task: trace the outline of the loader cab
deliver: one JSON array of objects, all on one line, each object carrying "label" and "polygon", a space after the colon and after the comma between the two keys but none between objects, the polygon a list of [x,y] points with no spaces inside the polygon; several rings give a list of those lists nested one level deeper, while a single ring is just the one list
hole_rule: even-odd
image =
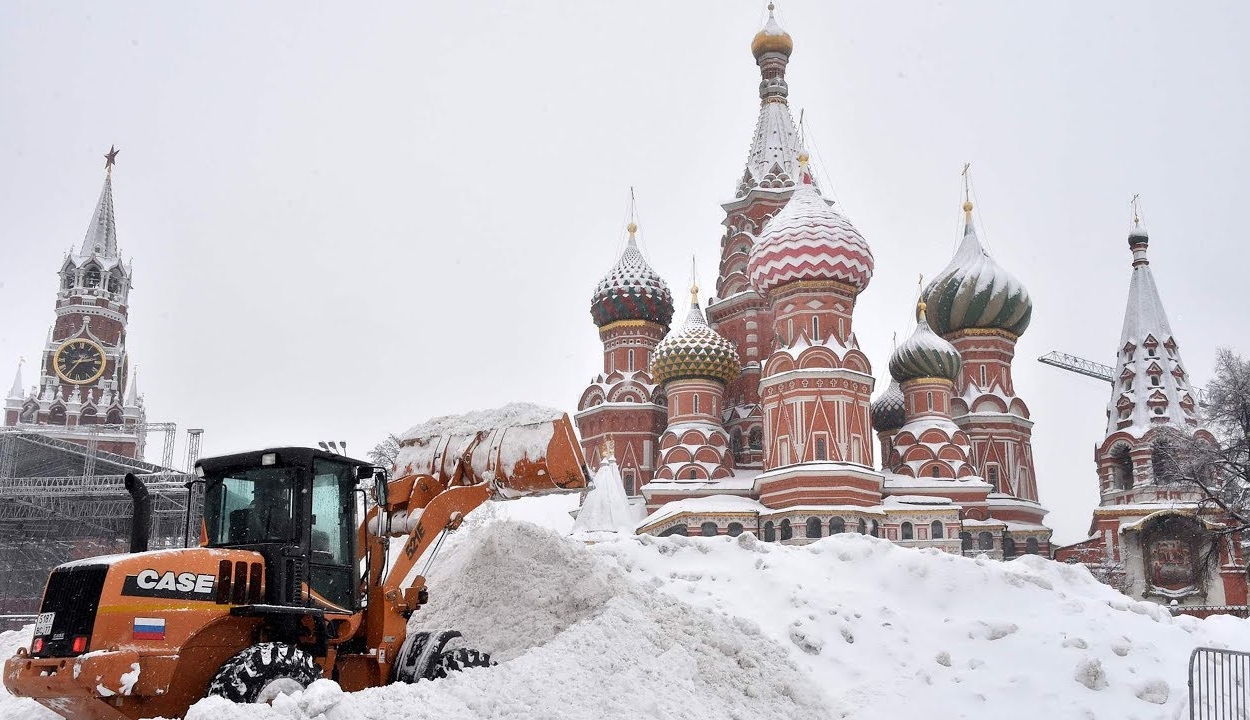
[{"label": "loader cab", "polygon": [[329,612],[353,612],[361,606],[358,538],[359,514],[357,491],[360,479],[373,477],[371,464],[318,450],[303,448],[279,448],[199,460],[195,472],[204,479],[204,524],[208,547],[244,549],[260,553],[265,558],[264,604],[319,608]]}]

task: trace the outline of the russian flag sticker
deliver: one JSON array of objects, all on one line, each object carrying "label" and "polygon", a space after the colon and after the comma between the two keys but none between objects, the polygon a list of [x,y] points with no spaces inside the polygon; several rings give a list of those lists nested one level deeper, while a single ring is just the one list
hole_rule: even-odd
[{"label": "russian flag sticker", "polygon": [[166,621],[162,618],[149,618],[135,617],[133,623],[133,638],[139,640],[163,640],[165,637],[165,629]]}]

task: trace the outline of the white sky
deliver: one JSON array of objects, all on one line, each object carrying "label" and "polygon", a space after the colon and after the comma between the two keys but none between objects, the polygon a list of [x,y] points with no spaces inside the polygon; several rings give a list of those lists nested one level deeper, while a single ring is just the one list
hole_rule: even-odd
[{"label": "white sky", "polygon": [[[747,46],[766,15],[760,2],[435,4],[391,3],[6,3],[0,6],[0,264],[0,371],[5,389],[20,355],[29,387],[53,312],[57,269],[66,250],[81,242],[102,180],[102,154],[112,142],[122,149],[114,179],[120,245],[136,269],[128,343],[152,420],[203,428],[206,454],[336,438],[359,457],[383,436],[434,415],[527,400],[572,410],[601,361],[601,347],[587,309],[591,290],[621,249],[629,185],[637,187],[644,252],[680,298],[696,254],[703,288],[713,287],[723,212],[740,176],[758,109],[758,73]],[[981,236],[1001,264],[1021,278],[1034,297],[1034,321],[1017,348],[1016,387],[1033,411],[1039,488],[1059,542],[1083,538],[1096,497],[1092,450],[1102,436],[1108,386],[1036,363],[1051,348],[1111,363],[1118,340],[1129,276],[1128,199],[1142,193],[1155,274],[1189,371],[1200,384],[1210,378],[1216,346],[1249,352],[1243,298],[1245,210],[1250,159],[1250,5],[1243,3],[892,3],[785,0],[778,16],[797,46],[788,72],[793,109],[804,108],[819,171],[874,250],[877,272],[856,310],[855,329],[883,387],[892,332],[906,334],[919,272],[931,277],[948,262],[959,232],[959,168],[972,161]]]}]

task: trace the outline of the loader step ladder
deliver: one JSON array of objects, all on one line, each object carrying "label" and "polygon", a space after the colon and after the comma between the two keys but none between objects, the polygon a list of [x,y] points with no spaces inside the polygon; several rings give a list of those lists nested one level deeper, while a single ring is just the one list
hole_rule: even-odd
[{"label": "loader step ladder", "polygon": [[1204,647],[1194,648],[1190,656],[1188,677],[1189,697],[1189,720],[1250,720],[1250,652],[1244,652]]}]

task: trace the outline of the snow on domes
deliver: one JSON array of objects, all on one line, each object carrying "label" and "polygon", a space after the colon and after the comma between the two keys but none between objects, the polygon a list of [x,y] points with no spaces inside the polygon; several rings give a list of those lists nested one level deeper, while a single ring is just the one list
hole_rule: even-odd
[{"label": "snow on domes", "polygon": [[1002,330],[1019,337],[1030,324],[1032,306],[1030,296],[1022,283],[998,264],[986,251],[977,238],[971,219],[971,203],[965,203],[965,211],[968,215],[963,240],[948,266],[925,288],[922,297],[928,305],[929,324],[936,333],[944,335],[967,329]]},{"label": "snow on domes", "polygon": [[794,192],[786,206],[766,224],[748,259],[748,275],[755,290],[765,295],[776,287],[796,281],[830,280],[850,284],[858,293],[865,289],[873,275],[874,261],[869,245],[848,220],[832,208],[809,182],[804,182]]},{"label": "snow on domes", "polygon": [[885,392],[870,404],[870,414],[873,427],[878,432],[890,432],[900,428],[906,423],[905,399],[898,381],[891,378],[891,382]]},{"label": "snow on domes", "polygon": [[601,328],[611,323],[624,320],[645,320],[667,327],[671,322],[675,310],[670,290],[663,280],[648,264],[637,246],[634,235],[637,226],[631,223],[629,240],[623,253],[615,265],[600,281],[592,297],[591,312],[595,324]]},{"label": "snow on domes", "polygon": [[940,378],[953,381],[957,379],[961,364],[961,357],[958,351],[948,342],[934,332],[927,321],[924,303],[920,304],[918,325],[912,335],[895,350],[889,361],[889,369],[892,376],[897,382],[902,383],[922,378]]},{"label": "snow on domes", "polygon": [[689,313],[682,327],[673,329],[656,347],[651,357],[650,372],[655,382],[661,384],[674,380],[698,378],[712,379],[727,385],[738,377],[740,366],[734,344],[709,327],[697,302],[697,288],[695,288]]},{"label": "snow on domes", "polygon": [[764,54],[770,52],[778,52],[788,56],[792,53],[793,43],[791,36],[779,26],[774,17],[774,6],[771,2],[768,6],[769,16],[764,28],[759,31],[752,40],[751,49],[754,56],[758,59]]}]

